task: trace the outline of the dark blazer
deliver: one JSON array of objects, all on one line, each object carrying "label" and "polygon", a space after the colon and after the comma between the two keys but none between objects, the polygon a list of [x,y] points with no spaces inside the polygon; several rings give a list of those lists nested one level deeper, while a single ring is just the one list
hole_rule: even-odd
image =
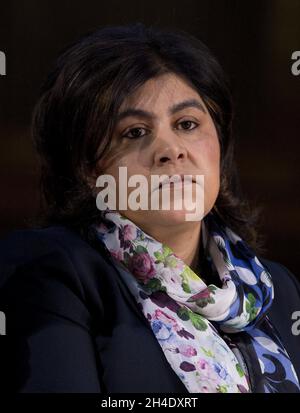
[{"label": "dark blazer", "polygon": [[[139,309],[109,256],[104,250],[100,252],[74,232],[62,226],[40,229],[14,231],[5,239],[0,242],[0,310],[5,312],[7,325],[6,336],[0,337],[5,346],[0,353],[2,358],[0,371],[7,390],[21,392],[68,392],[111,393],[116,392],[167,393],[186,393],[187,390],[168,363],[147,321]],[[273,277],[275,288],[275,299],[268,315],[279,332],[300,378],[300,335],[292,335],[292,313],[300,310],[300,286],[294,276],[283,265],[260,258]]]}]

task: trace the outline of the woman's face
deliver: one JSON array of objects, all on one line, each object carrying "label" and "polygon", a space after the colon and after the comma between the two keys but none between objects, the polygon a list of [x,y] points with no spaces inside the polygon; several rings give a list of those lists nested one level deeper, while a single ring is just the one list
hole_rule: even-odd
[{"label": "woman's face", "polygon": [[[220,148],[216,129],[212,119],[200,95],[183,80],[174,74],[165,74],[156,78],[150,79],[134,93],[125,100],[119,110],[119,119],[115,126],[110,153],[97,165],[101,173],[112,175],[115,179],[117,186],[117,201],[119,194],[119,167],[127,167],[127,179],[136,174],[145,176],[148,182],[149,198],[151,195],[151,175],[161,175],[165,174],[169,176],[176,174],[191,175],[204,175],[204,216],[211,210],[216,200],[219,190],[219,180]],[[175,210],[170,202],[171,210],[132,210],[129,205],[128,209],[119,211],[146,231],[154,227],[170,226],[185,223],[187,210]],[[192,184],[193,200],[196,190],[196,184]],[[127,188],[128,197],[136,188]],[[173,192],[171,188],[171,200]],[[117,202],[117,211],[119,206]]]}]

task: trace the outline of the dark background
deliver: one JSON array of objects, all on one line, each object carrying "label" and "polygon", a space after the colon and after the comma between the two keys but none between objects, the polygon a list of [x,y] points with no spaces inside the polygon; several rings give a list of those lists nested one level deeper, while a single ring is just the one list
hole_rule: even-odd
[{"label": "dark background", "polygon": [[7,62],[7,75],[0,78],[0,237],[14,229],[26,227],[28,219],[36,214],[38,203],[37,178],[37,162],[31,146],[29,125],[31,113],[40,85],[52,62],[64,46],[89,30],[105,25],[132,23],[138,21],[163,27],[183,29],[195,35],[205,42],[219,59],[231,81],[236,110],[236,157],[244,193],[254,202],[265,208],[262,230],[267,240],[265,257],[280,262],[300,278],[299,232],[300,228],[299,207],[300,76],[292,76],[291,69],[293,51],[300,50],[300,0],[245,1],[241,0],[123,1],[65,1],[11,0],[0,4],[0,50],[5,51]]}]

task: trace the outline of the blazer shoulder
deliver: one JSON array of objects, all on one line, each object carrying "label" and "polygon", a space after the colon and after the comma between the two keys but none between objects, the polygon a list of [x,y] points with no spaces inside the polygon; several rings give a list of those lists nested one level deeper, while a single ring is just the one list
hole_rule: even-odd
[{"label": "blazer shoulder", "polygon": [[79,248],[87,247],[87,243],[75,232],[68,228],[63,226],[52,226],[52,227],[16,230],[9,233],[0,240],[0,258],[1,262],[8,261],[14,261],[18,263],[28,262],[42,255],[49,253],[50,250],[57,249],[72,251],[74,247]]},{"label": "blazer shoulder", "polygon": [[299,378],[300,376],[300,360],[299,356],[300,336],[300,330],[296,320],[299,318],[300,300],[300,282],[292,272],[285,266],[278,262],[267,260],[261,260],[262,263],[269,272],[273,281],[274,289],[274,299],[268,313],[268,316],[273,326],[277,331],[292,361]]},{"label": "blazer shoulder", "polygon": [[[60,227],[51,227],[43,229],[19,230],[11,233],[0,241],[0,309],[6,318],[6,345],[0,352],[3,356],[1,363],[0,382],[7,391],[36,392],[100,392],[100,387],[98,367],[95,359],[96,355],[92,339],[104,326],[104,317],[100,283],[97,289],[95,273],[89,267],[92,260],[92,250],[86,242],[66,228]],[[94,283],[88,280],[95,279]],[[101,263],[100,253],[98,259]]]},{"label": "blazer shoulder", "polygon": [[64,226],[51,226],[44,228],[38,228],[18,230],[12,231],[0,240],[0,266],[1,278],[3,279],[5,272],[11,272],[18,267],[31,264],[38,263],[42,264],[51,255],[57,257],[57,264],[65,265],[67,262],[72,263],[80,270],[81,266],[88,263],[96,260],[98,264],[108,258],[100,242],[99,247],[96,251],[89,242],[80,236],[76,231]]},{"label": "blazer shoulder", "polygon": [[[32,306],[59,314],[72,319],[77,318],[82,324],[86,324],[89,317],[88,313],[93,310],[99,318],[103,310],[102,305],[102,292],[107,290],[105,282],[105,274],[111,272],[111,268],[107,264],[103,255],[90,246],[80,235],[65,227],[59,226],[40,229],[30,229],[13,231],[0,241],[0,305],[4,308],[14,308],[20,303]],[[82,317],[85,313],[85,323],[82,322]]]}]

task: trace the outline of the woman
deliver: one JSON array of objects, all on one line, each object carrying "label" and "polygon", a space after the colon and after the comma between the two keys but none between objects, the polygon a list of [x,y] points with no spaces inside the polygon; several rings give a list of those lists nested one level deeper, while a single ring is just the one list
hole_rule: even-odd
[{"label": "woman", "polygon": [[[206,46],[186,33],[164,31],[137,25],[105,28],[87,35],[64,50],[45,82],[33,115],[33,134],[41,164],[43,224],[40,228],[14,232],[2,244],[1,306],[7,317],[7,335],[13,342],[7,363],[10,373],[9,389],[24,392],[188,392],[193,393],[214,392],[299,392],[300,358],[298,353],[299,337],[292,334],[292,315],[300,306],[300,287],[294,276],[283,265],[258,257],[262,250],[256,226],[258,215],[242,198],[233,158],[232,105],[227,81],[221,68]],[[148,186],[142,195],[152,198],[163,192],[165,184],[148,190],[152,176],[179,177],[179,182],[171,184],[171,208],[149,208],[121,207],[121,203],[134,197],[135,188],[128,184],[125,195],[119,171],[126,171],[128,178],[142,176]],[[202,203],[201,220],[186,220],[187,205],[174,209],[176,198],[188,196],[180,191],[187,185],[182,180],[185,175],[192,176],[190,202]],[[101,209],[98,203],[102,176],[110,176],[116,184],[116,206]]]}]

